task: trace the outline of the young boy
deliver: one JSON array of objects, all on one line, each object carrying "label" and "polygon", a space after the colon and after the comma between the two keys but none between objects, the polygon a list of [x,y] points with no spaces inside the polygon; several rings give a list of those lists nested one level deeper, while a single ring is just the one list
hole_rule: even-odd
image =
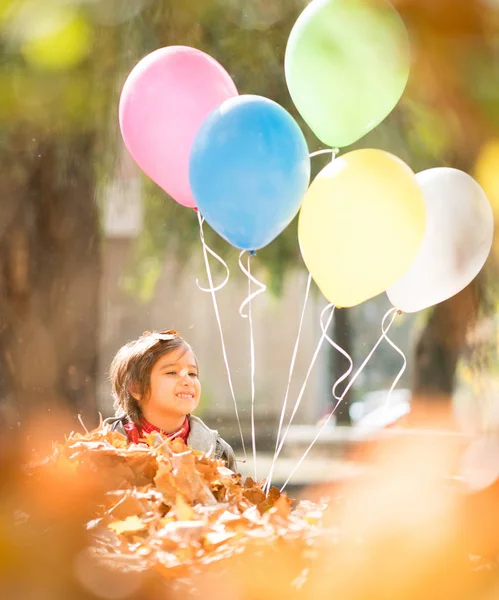
[{"label": "young boy", "polygon": [[201,390],[198,362],[189,344],[174,330],[163,332],[145,332],[140,338],[125,345],[119,350],[112,362],[110,371],[116,416],[104,422],[126,435],[131,443],[140,443],[146,434],[156,431],[170,438],[180,437],[192,448],[226,461],[228,468],[236,472],[236,464],[233,450],[219,435],[217,431],[209,429],[201,419],[192,415],[199,402]]}]

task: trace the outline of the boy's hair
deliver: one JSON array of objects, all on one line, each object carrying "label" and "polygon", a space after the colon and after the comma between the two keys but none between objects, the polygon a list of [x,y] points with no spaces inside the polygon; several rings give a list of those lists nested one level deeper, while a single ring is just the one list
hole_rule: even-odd
[{"label": "boy's hair", "polygon": [[159,332],[152,332],[146,331],[141,337],[122,346],[112,361],[110,369],[110,376],[116,416],[127,416],[136,424],[140,423],[142,412],[139,401],[132,395],[131,390],[141,398],[146,398],[150,390],[150,378],[153,367],[159,358],[168,353],[182,347],[187,351],[191,350],[189,344],[174,330]]}]

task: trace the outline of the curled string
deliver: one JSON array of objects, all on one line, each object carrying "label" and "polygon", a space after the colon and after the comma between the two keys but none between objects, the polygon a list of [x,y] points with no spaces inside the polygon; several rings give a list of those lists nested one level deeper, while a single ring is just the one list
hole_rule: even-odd
[{"label": "curled string", "polygon": [[[309,378],[325,338],[324,331],[328,329],[331,323],[334,313],[336,307],[332,304],[328,304],[323,310],[320,315],[322,334],[316,348],[298,396],[289,421],[281,440],[279,441],[279,445],[274,455],[273,463],[274,465],[281,451],[293,420],[300,405]],[[330,312],[326,326],[322,328],[322,320],[324,316],[329,310]],[[269,491],[271,484],[271,478],[268,476],[263,489]]]},{"label": "curled string", "polygon": [[331,158],[332,162],[338,154],[340,149],[336,148],[327,148],[329,149],[325,149],[319,150],[309,154],[310,158],[314,157],[318,155],[327,154],[331,153],[332,155],[332,160]]},{"label": "curled string", "polygon": [[336,396],[336,390],[338,385],[348,378],[353,369],[353,360],[351,356],[328,335],[325,327],[323,321],[322,314],[321,316],[320,325],[324,336],[330,344],[332,346],[344,356],[346,357],[349,362],[349,366],[347,370],[342,376],[337,379],[332,388],[332,393],[334,398],[339,401],[343,397]]},{"label": "curled string", "polygon": [[274,455],[266,483],[270,489],[270,484],[275,468],[276,455],[282,430],[289,394],[291,382],[295,364],[303,325],[306,308],[309,296],[312,278],[311,274],[309,273],[307,281],[305,294],[301,316],[299,326],[289,370],[288,379],[283,405],[281,412]]},{"label": "curled string", "polygon": [[206,288],[201,286],[197,277],[196,279],[196,284],[199,289],[204,292],[211,293],[216,292],[222,289],[228,283],[230,275],[230,271],[228,266],[226,262],[206,244],[204,237],[204,233],[202,227],[204,222],[204,218],[198,213],[198,218],[200,221],[200,236],[203,247],[203,250],[207,252],[223,265],[226,270],[226,276],[223,282],[216,287],[212,287],[210,282],[210,287]]},{"label": "curled string", "polygon": [[[407,365],[407,360],[403,352],[387,335],[390,326],[385,330],[383,327],[385,321],[386,315],[385,316],[382,325],[382,337],[402,356],[403,362],[402,366],[400,370],[392,384],[387,396],[385,403],[385,407],[388,408],[391,396],[395,388],[400,380],[406,369]],[[395,309],[391,309],[391,311],[395,311],[395,315],[400,313]]]},{"label": "curled string", "polygon": [[[384,315],[381,326],[382,334],[366,358],[351,379],[329,415],[327,417],[314,438],[300,459],[297,463],[281,488],[282,492],[299,468],[331,419],[337,408],[348,392],[371,358],[383,339],[388,339],[387,334],[392,325],[397,313],[397,309],[392,308]],[[391,314],[391,319],[387,327],[385,329],[384,325],[387,319]]]},{"label": "curled string", "polygon": [[197,212],[200,231],[200,237],[202,245],[205,265],[209,284],[209,288],[204,288],[199,285],[198,280],[195,280],[200,290],[211,293],[215,315],[219,330],[222,348],[223,359],[226,369],[230,391],[233,400],[242,446],[244,457],[243,461],[246,462],[247,456],[242,429],[229,365],[218,305],[215,292],[219,290],[222,286],[214,287],[211,270],[209,262],[208,253],[215,257],[226,267],[227,271],[226,279],[223,285],[227,283],[229,275],[229,269],[225,262],[209,248],[205,241],[203,226],[204,218]]},{"label": "curled string", "polygon": [[256,284],[259,288],[259,289],[252,293],[249,291],[248,297],[244,300],[239,309],[239,313],[242,318],[248,318],[248,315],[243,312],[246,305],[250,304],[255,297],[262,293],[266,291],[266,285],[258,280],[251,274],[250,269],[250,260],[252,253],[250,252],[248,256],[248,268],[244,267],[242,262],[242,258],[246,250],[243,250],[239,256],[239,265],[241,270],[247,277],[249,281],[249,290],[251,290],[250,282],[252,282]]}]

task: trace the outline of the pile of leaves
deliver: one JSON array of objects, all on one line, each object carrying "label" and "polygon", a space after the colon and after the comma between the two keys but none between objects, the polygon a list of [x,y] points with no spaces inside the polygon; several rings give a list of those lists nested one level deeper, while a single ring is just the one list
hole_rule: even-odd
[{"label": "pile of leaves", "polygon": [[20,598],[99,600],[106,598],[137,600],[189,600],[214,597],[220,600],[274,600],[285,593],[287,600],[330,599],[366,600],[444,598],[460,600],[488,600],[499,597],[499,520],[496,508],[499,495],[499,482],[474,494],[466,494],[447,475],[460,451],[442,435],[431,444],[426,435],[419,439],[389,441],[369,449],[369,469],[339,487],[324,486],[306,491],[309,498],[333,497],[327,507],[309,502],[294,503],[274,488],[266,495],[260,485],[227,469],[223,462],[189,449],[180,441],[168,442],[155,434],[147,439],[148,444],[129,445],[123,436],[102,427],[86,435],[72,434],[46,459],[20,470],[26,456],[17,445],[0,445],[0,463],[3,475],[0,502],[0,598],[16,600]]},{"label": "pile of leaves", "polygon": [[187,578],[246,551],[251,545],[251,552],[279,541],[288,546],[295,544],[306,554],[320,534],[323,507],[307,501],[300,502],[293,509],[293,502],[273,487],[266,495],[261,486],[248,477],[244,483],[241,476],[226,468],[225,463],[187,447],[182,440],[166,440],[157,433],[146,437],[147,444],[129,444],[124,436],[104,426],[85,435],[71,434],[64,443],[56,446],[52,455],[42,464],[32,467],[33,472],[49,468],[68,473],[88,486],[100,489],[92,518],[87,523],[92,551],[107,565],[125,571],[154,571],[169,579]]}]

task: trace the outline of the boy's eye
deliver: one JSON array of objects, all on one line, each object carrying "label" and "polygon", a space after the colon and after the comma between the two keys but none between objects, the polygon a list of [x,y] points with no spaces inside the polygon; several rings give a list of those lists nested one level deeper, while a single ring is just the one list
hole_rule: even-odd
[{"label": "boy's eye", "polygon": [[170,371],[165,374],[169,375],[176,375],[176,372],[174,371]]},{"label": "boy's eye", "polygon": [[190,375],[188,376],[193,377],[198,377],[198,374],[196,372],[192,372],[188,374]]}]

